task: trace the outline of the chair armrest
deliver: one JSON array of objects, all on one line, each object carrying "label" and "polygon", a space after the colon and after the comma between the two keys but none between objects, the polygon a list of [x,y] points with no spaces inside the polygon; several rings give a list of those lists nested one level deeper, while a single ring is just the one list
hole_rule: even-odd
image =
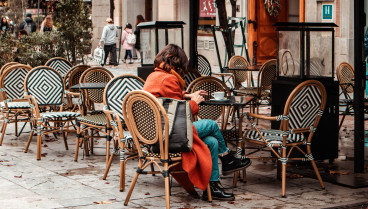
[{"label": "chair armrest", "polygon": [[70,95],[75,97],[79,97],[80,95],[80,93],[72,92],[65,90],[65,94]]},{"label": "chair armrest", "polygon": [[36,98],[34,96],[30,95],[27,93],[25,93],[24,96],[25,100],[26,98],[31,105],[32,113],[32,114],[36,116],[36,119],[39,119],[40,117],[40,113],[38,104]]},{"label": "chair armrest", "polygon": [[276,116],[271,116],[263,115],[252,113],[247,113],[246,112],[247,116],[260,119],[269,120],[275,121],[277,120]]}]

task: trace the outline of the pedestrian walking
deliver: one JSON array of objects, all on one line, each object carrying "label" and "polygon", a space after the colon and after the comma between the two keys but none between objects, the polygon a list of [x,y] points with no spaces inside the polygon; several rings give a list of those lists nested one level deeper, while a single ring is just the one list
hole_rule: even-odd
[{"label": "pedestrian walking", "polygon": [[136,50],[137,57],[137,61],[135,62],[141,62],[141,54],[140,37],[140,29],[137,25],[139,25],[141,23],[146,21],[142,15],[137,15],[136,19],[136,27],[134,33],[136,37],[136,42],[134,46]]},{"label": "pedestrian walking", "polygon": [[116,27],[113,23],[113,21],[111,18],[107,18],[106,21],[107,25],[104,27],[101,39],[100,40],[99,45],[100,47],[103,41],[104,43],[104,47],[105,55],[103,63],[100,65],[104,66],[106,62],[107,56],[108,58],[110,51],[112,55],[112,62],[114,66],[118,66],[117,62],[116,53],[116,38],[118,35],[118,31]]},{"label": "pedestrian walking", "polygon": [[37,28],[35,23],[34,22],[32,18],[32,14],[29,13],[28,12],[24,21],[23,20],[19,27],[19,30],[25,30],[27,33],[29,35],[34,32],[36,32]]},{"label": "pedestrian walking", "polygon": [[1,20],[0,26],[2,38],[3,36],[4,38],[6,37],[6,33],[7,33],[9,29],[9,25],[7,21],[6,17],[2,17]]},{"label": "pedestrian walking", "polygon": [[8,19],[7,19],[9,27],[9,33],[13,35],[14,33],[14,26],[13,22],[10,18]]},{"label": "pedestrian walking", "polygon": [[133,39],[135,39],[133,32],[132,31],[132,25],[129,23],[127,23],[122,35],[122,42],[123,48],[125,51],[125,55],[123,60],[121,60],[125,63],[127,59],[128,55],[130,59],[130,63],[129,61],[128,64],[132,64],[132,54],[133,44],[130,43],[135,42],[135,40],[133,42]]},{"label": "pedestrian walking", "polygon": [[45,32],[52,32],[52,31],[56,30],[54,26],[53,25],[53,20],[51,15],[47,15],[41,24],[40,33],[43,34]]}]

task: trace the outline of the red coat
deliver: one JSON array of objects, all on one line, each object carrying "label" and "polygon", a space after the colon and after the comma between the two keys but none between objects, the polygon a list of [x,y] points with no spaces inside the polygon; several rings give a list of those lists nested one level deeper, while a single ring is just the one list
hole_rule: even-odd
[{"label": "red coat", "polygon": [[[184,176],[174,176],[177,181],[188,191],[190,182],[200,189],[205,190],[209,182],[211,174],[212,168],[212,163],[211,154],[208,148],[204,143],[198,136],[196,129],[193,124],[193,148],[191,152],[182,152],[182,168],[189,174]],[[176,99],[183,100],[184,93],[180,86],[179,80],[176,76],[156,67],[155,71],[149,75],[145,83],[143,89],[151,93],[156,97],[163,97]],[[193,115],[198,113],[199,109],[198,105],[195,101],[190,101],[191,109]]]}]

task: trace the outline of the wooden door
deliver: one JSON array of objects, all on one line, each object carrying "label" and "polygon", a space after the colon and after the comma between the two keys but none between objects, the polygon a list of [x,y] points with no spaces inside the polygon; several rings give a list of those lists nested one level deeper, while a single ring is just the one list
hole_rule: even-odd
[{"label": "wooden door", "polygon": [[248,0],[248,39],[249,53],[251,60],[252,64],[262,64],[266,61],[270,59],[276,59],[277,47],[277,39],[276,28],[271,26],[277,22],[287,22],[288,18],[287,0],[280,0],[280,9],[279,13],[277,17],[271,16],[267,13],[265,7],[264,0]]}]

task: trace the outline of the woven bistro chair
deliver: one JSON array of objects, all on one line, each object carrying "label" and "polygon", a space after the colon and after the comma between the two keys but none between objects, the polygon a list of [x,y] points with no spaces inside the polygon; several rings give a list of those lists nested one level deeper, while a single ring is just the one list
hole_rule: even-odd
[{"label": "woven bistro chair", "polygon": [[[80,116],[80,113],[72,112],[64,112],[63,109],[64,87],[61,75],[57,71],[50,67],[44,66],[40,66],[32,69],[26,76],[24,84],[25,98],[27,98],[31,104],[33,128],[31,131],[26,147],[25,152],[29,152],[28,151],[34,132],[37,132],[37,160],[41,160],[41,150],[42,136],[51,133],[62,132],[65,146],[68,151],[68,147],[66,133],[73,131],[68,124],[72,121],[76,119],[77,116]],[[41,112],[39,108],[51,107],[56,111],[52,112]],[[50,123],[55,123],[52,127]]]},{"label": "woven bistro chair", "polygon": [[[168,149],[169,147],[169,121],[165,110],[159,101],[151,94],[142,90],[137,90],[128,93],[125,97],[123,103],[123,114],[127,127],[131,134],[138,153],[138,166],[124,203],[125,207],[128,203],[140,174],[162,174],[165,180],[165,188],[166,208],[170,209],[170,183],[169,178],[170,174],[174,173],[185,172],[170,169],[182,163],[181,153],[170,153]],[[159,153],[154,153],[150,152],[150,147],[155,144],[159,144]],[[158,168],[158,171],[146,171],[144,170],[151,165],[153,165]],[[211,193],[208,185],[207,189],[210,203],[212,200]],[[118,123],[121,123],[120,117],[117,118]]]},{"label": "woven bistro chair", "polygon": [[[226,111],[225,106],[209,105],[199,105],[199,112],[197,116],[196,115],[196,120],[201,119],[211,119],[217,121],[221,118],[221,126],[220,128],[225,139],[230,138],[235,138],[236,134],[230,131],[226,131],[227,122],[229,119],[230,112],[234,111],[232,108],[228,107]],[[205,96],[205,100],[210,100],[212,93],[221,91],[225,93],[225,97],[231,95],[231,92],[224,82],[214,77],[208,77],[203,77],[199,78],[192,82],[190,86],[187,88],[187,92],[193,93],[199,90],[204,90],[209,94]],[[238,140],[236,144],[237,150],[241,150],[242,140]],[[233,186],[236,186],[237,179],[238,175],[238,171],[234,173],[234,179]]]},{"label": "woven bistro chair", "polygon": [[6,69],[10,67],[15,65],[19,65],[21,63],[15,62],[10,62],[5,64],[1,67],[0,72],[0,77]]},{"label": "woven bistro chair", "polygon": [[[89,152],[88,147],[93,154],[93,138],[106,138],[106,164],[107,164],[110,153],[111,129],[112,130],[107,120],[106,114],[101,110],[95,110],[94,105],[99,103],[103,103],[103,93],[104,89],[87,89],[84,94],[85,98],[84,100],[86,103],[91,105],[91,107],[87,107],[87,111],[81,111],[86,114],[77,118],[77,131],[76,146],[78,147],[81,139],[83,139],[84,145],[84,149],[87,155],[89,155]],[[100,68],[91,68],[85,72],[84,77],[80,77],[83,79],[83,83],[108,83],[113,77],[112,73],[106,69]],[[75,155],[75,161],[77,161],[78,155],[78,150],[77,148]],[[100,133],[105,134],[101,137]],[[88,144],[88,139],[89,141],[89,147]],[[90,134],[87,133],[90,131]]]},{"label": "woven bistro chair", "polygon": [[[296,67],[294,59],[291,52],[289,50],[285,50],[282,54],[281,58],[281,62],[280,67],[281,65],[280,75],[285,76],[294,76]],[[289,56],[289,60],[288,58]],[[291,68],[293,69],[290,69]]]},{"label": "woven bistro chair", "polygon": [[[344,98],[339,99],[339,105],[340,107],[344,107],[344,111],[340,111],[342,118],[339,125],[339,131],[341,128],[343,123],[346,116],[347,115],[352,115],[354,114],[353,105],[354,104],[353,99],[351,95],[354,91],[354,81],[352,80],[354,77],[354,70],[352,66],[348,63],[344,62],[342,62],[338,67],[336,72],[339,83],[339,84],[341,91],[340,96],[344,96]],[[366,98],[365,101],[366,103]]]},{"label": "woven bistro chair", "polygon": [[65,90],[69,92],[70,94],[67,95],[67,106],[66,108],[72,111],[76,111],[79,109],[78,104],[78,103],[73,102],[73,98],[79,98],[79,94],[78,90],[72,89],[70,88],[73,86],[77,84],[79,84],[80,78],[83,73],[84,72],[91,67],[88,65],[78,65],[73,67],[68,71],[63,79],[64,86]]},{"label": "woven bistro chair", "polygon": [[58,72],[59,72],[62,77],[63,78],[64,78],[68,71],[73,67],[71,63],[67,60],[64,58],[58,57],[56,57],[49,60],[45,63],[45,65],[50,67],[54,69]]},{"label": "woven bistro chair", "polygon": [[261,68],[259,72],[258,77],[257,87],[253,88],[246,88],[242,89],[234,90],[234,94],[239,95],[245,95],[255,97],[253,98],[257,98],[252,106],[253,113],[256,110],[257,115],[259,112],[259,107],[261,103],[261,101],[267,101],[268,104],[270,104],[271,100],[271,98],[272,80],[276,79],[276,61],[277,60],[273,59],[264,63]]},{"label": "woven bistro chair", "polygon": [[[242,85],[243,82],[247,82],[247,88],[250,88],[251,86],[251,72],[243,70],[229,70],[229,72],[233,74],[234,84],[234,88],[237,89],[244,89],[244,87]],[[231,69],[247,69],[249,65],[248,61],[243,57],[238,55],[234,55],[236,56],[231,57],[229,61],[228,62],[228,68]]]},{"label": "woven bistro chair", "polygon": [[[19,64],[17,65],[13,65],[9,67],[5,70],[0,78],[0,102],[1,112],[4,118],[4,122],[2,126],[1,133],[0,145],[1,147],[7,127],[8,123],[15,123],[15,132],[16,136],[19,136],[27,122],[31,121],[30,120],[30,109],[31,107],[28,100],[24,99],[24,80],[27,74],[31,69],[31,67],[26,65]],[[18,134],[18,122],[21,121],[25,122],[23,127]]]},{"label": "woven bistro chair", "polygon": [[[282,186],[282,197],[286,197],[286,165],[289,160],[304,161],[310,161],[313,167],[322,189],[325,188],[312,154],[311,149],[311,145],[312,139],[325,108],[327,95],[323,84],[315,80],[308,80],[300,84],[292,91],[287,100],[284,109],[283,115],[275,116],[267,116],[251,113],[247,113],[241,116],[239,123],[241,125],[245,117],[250,121],[250,129],[245,132],[244,139],[247,142],[257,144],[261,146],[259,149],[248,154],[248,157],[253,154],[265,150],[270,150],[281,164]],[[261,129],[257,127],[254,121],[255,118],[268,120],[271,121],[281,121],[280,128],[279,130],[273,129]],[[306,157],[302,158],[291,157],[292,150],[298,150]],[[302,146],[306,146],[306,152],[301,149]],[[240,134],[243,130],[239,130]]]},{"label": "woven bistro chair", "polygon": [[[204,76],[206,77],[201,77],[196,79],[188,86],[187,91],[189,93],[193,93],[199,90],[204,90],[209,94],[206,96],[204,96],[205,100],[210,100],[211,96],[212,93],[221,91],[225,93],[225,97],[231,95],[231,93],[229,89],[226,85],[225,83],[218,79],[210,76]],[[215,105],[200,105],[199,108],[198,118],[203,119],[208,119],[217,120],[222,116],[224,116],[225,111],[224,107]],[[226,125],[227,124],[223,124],[225,119],[226,118],[222,117],[222,126]],[[222,130],[224,130],[224,127],[222,127]]]},{"label": "woven bistro chair", "polygon": [[[114,154],[120,153],[120,191],[125,191],[125,176],[126,164],[127,160],[137,157],[137,152],[130,134],[127,130],[126,125],[123,118],[122,108],[123,100],[126,94],[134,90],[139,90],[143,89],[144,81],[140,78],[136,76],[132,75],[121,75],[111,80],[106,87],[104,93],[104,111],[108,119],[115,134],[114,141],[114,150],[111,154],[103,178],[105,180],[109,171],[112,162],[115,155]],[[117,122],[115,117],[119,117],[120,123]]]}]

